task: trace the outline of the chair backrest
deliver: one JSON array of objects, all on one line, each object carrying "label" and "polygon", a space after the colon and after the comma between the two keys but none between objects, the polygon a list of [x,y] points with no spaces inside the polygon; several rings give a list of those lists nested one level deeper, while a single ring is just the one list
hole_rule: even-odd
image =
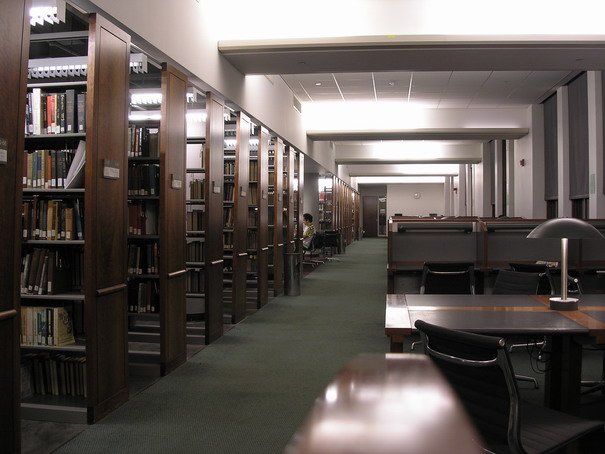
[{"label": "chair backrest", "polygon": [[420,290],[420,294],[475,294],[474,269],[474,264],[470,262],[459,262],[455,263],[449,262],[425,262],[423,268]]},{"label": "chair backrest", "polygon": [[436,363],[458,395],[478,430],[489,447],[500,446],[508,446],[512,452],[524,452],[521,446],[519,420],[519,394],[513,371],[503,338],[475,334],[452,330],[417,320],[415,326],[420,332],[426,354]]},{"label": "chair backrest", "polygon": [[320,249],[324,247],[324,236],[323,234],[319,232],[315,232],[312,237],[311,240],[309,247],[309,250],[316,250]]},{"label": "chair backrest", "polygon": [[513,271],[531,273],[538,273],[540,276],[537,293],[543,295],[555,295],[556,291],[554,281],[549,267],[545,264],[510,263],[508,264]]},{"label": "chair backrest", "polygon": [[505,270],[499,270],[492,292],[494,294],[537,294],[538,286],[540,277],[539,273],[530,273]]}]

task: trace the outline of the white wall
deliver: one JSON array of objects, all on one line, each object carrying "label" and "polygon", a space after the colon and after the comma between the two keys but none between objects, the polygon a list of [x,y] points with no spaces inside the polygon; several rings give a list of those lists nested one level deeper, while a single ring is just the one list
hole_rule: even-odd
[{"label": "white wall", "polygon": [[[418,215],[425,216],[431,213],[444,214],[444,185],[440,183],[422,183],[414,184],[410,183],[408,184],[391,184],[387,185],[387,217],[393,216],[395,212],[413,216]],[[420,199],[414,199],[414,193],[420,193]]]},{"label": "white wall", "polygon": [[[311,173],[305,173],[303,196],[304,200],[303,204],[304,208],[304,212],[310,213],[313,217],[315,226],[319,229],[318,219],[319,221],[319,200],[318,181],[319,175],[315,172]],[[300,222],[302,222],[302,213],[301,214],[301,218]]]}]

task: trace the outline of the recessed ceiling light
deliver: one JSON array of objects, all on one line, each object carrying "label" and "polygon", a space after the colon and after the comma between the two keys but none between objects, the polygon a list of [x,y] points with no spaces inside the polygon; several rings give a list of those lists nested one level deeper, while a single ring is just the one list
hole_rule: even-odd
[{"label": "recessed ceiling light", "polygon": [[316,81],[315,86],[320,86],[323,84],[321,82],[317,82]]},{"label": "recessed ceiling light", "polygon": [[392,81],[389,81],[388,84],[389,86],[393,86],[396,84]]}]

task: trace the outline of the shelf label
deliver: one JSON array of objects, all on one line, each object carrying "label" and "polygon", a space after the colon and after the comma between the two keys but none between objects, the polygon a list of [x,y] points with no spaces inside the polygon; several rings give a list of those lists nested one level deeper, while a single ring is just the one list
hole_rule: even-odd
[{"label": "shelf label", "polygon": [[171,188],[174,189],[181,189],[182,187],[182,180],[174,178],[174,174],[171,174]]},{"label": "shelf label", "polygon": [[8,160],[8,143],[7,139],[4,138],[0,138],[0,164],[7,164]]},{"label": "shelf label", "polygon": [[120,170],[118,161],[106,159],[104,159],[103,170],[103,178],[117,180],[120,176]]},{"label": "shelf label", "polygon": [[241,197],[245,197],[247,196],[247,192],[245,191],[243,187],[240,187],[240,195]]},{"label": "shelf label", "polygon": [[265,190],[262,190],[262,199],[267,199],[267,194]]}]

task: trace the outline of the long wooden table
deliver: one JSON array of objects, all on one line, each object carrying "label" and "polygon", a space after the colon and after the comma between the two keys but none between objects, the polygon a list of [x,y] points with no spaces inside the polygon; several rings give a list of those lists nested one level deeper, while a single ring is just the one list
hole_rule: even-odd
[{"label": "long wooden table", "polygon": [[348,453],[399,454],[430,454],[434,453],[473,454],[482,452],[480,438],[459,400],[435,365],[426,356],[411,354],[360,354],[345,366],[316,401],[306,422],[294,436],[284,454],[325,454]]},{"label": "long wooden table", "polygon": [[402,352],[405,338],[415,332],[414,323],[419,319],[448,328],[489,335],[538,337],[547,336],[551,342],[550,362],[545,374],[545,404],[551,408],[576,413],[580,399],[582,343],[605,343],[605,295],[583,295],[580,300],[580,309],[576,311],[554,311],[549,309],[548,297],[535,295],[442,295],[388,294],[386,299],[385,332],[390,339],[392,352]]}]

